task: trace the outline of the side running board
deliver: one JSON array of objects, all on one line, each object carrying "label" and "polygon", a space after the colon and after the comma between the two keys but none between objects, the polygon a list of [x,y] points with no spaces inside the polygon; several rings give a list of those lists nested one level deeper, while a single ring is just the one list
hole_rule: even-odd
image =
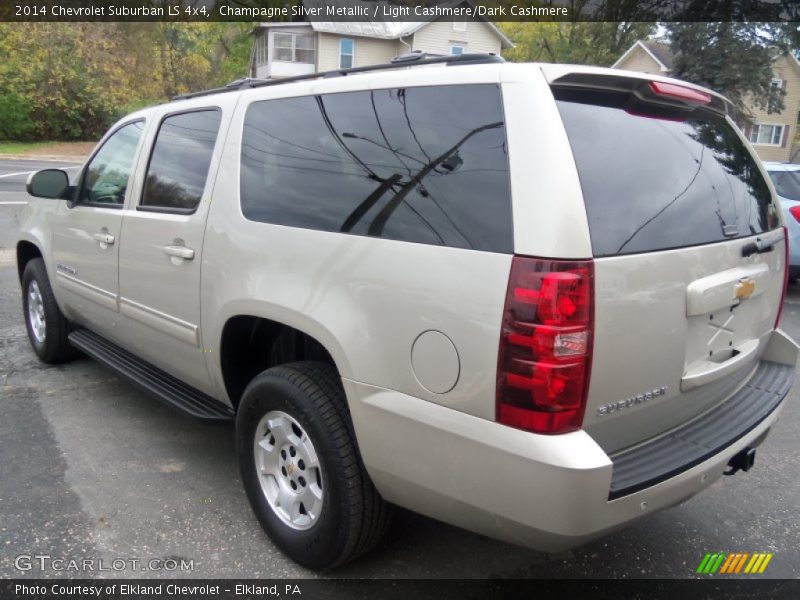
[{"label": "side running board", "polygon": [[68,339],[73,346],[92,358],[110,368],[159,400],[185,414],[207,423],[215,423],[231,421],[236,415],[231,408],[181,381],[96,334],[81,328],[69,334]]}]

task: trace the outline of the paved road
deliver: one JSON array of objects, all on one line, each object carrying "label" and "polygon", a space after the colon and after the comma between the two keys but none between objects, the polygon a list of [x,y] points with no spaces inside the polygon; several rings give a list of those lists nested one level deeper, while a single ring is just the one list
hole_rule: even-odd
[{"label": "paved road", "polygon": [[[88,359],[53,368],[39,364],[28,346],[19,305],[19,289],[11,254],[0,250],[0,487],[0,577],[20,576],[12,564],[16,555],[38,553],[67,558],[138,559],[177,557],[194,561],[194,577],[313,577],[311,573],[285,559],[262,533],[247,504],[237,471],[231,426],[205,427],[174,413],[129,386]],[[759,551],[776,553],[766,574],[773,577],[800,577],[800,450],[800,385],[793,390],[784,415],[758,453],[757,466],[751,473],[721,479],[705,492],[679,506],[657,514],[587,546],[558,555],[546,555],[481,537],[401,510],[385,542],[370,555],[335,575],[362,577],[600,577],[689,577],[706,551]],[[784,313],[783,327],[800,340],[800,288],[792,286]],[[9,248],[21,205],[0,205],[0,247]],[[127,570],[118,575],[158,575]],[[49,571],[44,576],[67,576],[75,574]],[[37,569],[27,575],[42,576]],[[2,168],[18,168],[6,162]]]},{"label": "paved road", "polygon": [[0,159],[0,252],[5,248],[13,247],[14,234],[16,223],[13,216],[20,211],[15,211],[14,207],[23,208],[27,204],[28,196],[25,190],[25,184],[30,173],[40,169],[49,168],[63,168],[71,175],[75,173],[79,167],[78,163],[70,162],[59,162],[35,160],[16,160]]},{"label": "paved road", "polygon": [[25,184],[30,173],[40,169],[51,168],[62,168],[72,175],[79,169],[80,165],[74,162],[60,162],[36,160],[18,160],[0,159],[0,253],[5,249],[13,248],[18,221],[18,217],[30,198],[25,191]]},{"label": "paved road", "polygon": [[4,195],[9,193],[14,194],[24,191],[24,185],[29,174],[39,169],[52,168],[61,168],[66,170],[71,173],[78,168],[77,163],[69,162],[60,162],[33,160],[0,160],[0,204],[5,200]]}]

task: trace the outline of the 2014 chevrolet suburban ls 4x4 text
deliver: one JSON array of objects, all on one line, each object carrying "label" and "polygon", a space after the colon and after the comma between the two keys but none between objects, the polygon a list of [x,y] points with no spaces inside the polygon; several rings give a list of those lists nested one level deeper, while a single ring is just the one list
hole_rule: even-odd
[{"label": "2014 chevrolet suburban ls 4x4 text", "polygon": [[59,170],[39,171],[27,183],[31,195],[60,200],[31,201],[16,247],[26,323],[33,348],[44,362],[64,361],[80,351],[114,369],[165,402],[206,421],[235,420],[238,455],[247,495],[264,529],[284,553],[318,570],[342,564],[369,549],[386,529],[391,503],[497,538],[550,551],[577,545],[654,511],[680,503],[729,471],[749,468],[792,383],[798,348],[778,327],[787,274],[786,235],[772,186],[717,93],[674,80],[614,70],[560,65],[507,64],[488,54],[449,58],[405,57],[395,64],[281,81],[247,81],[130,114],[109,130],[74,182]]}]

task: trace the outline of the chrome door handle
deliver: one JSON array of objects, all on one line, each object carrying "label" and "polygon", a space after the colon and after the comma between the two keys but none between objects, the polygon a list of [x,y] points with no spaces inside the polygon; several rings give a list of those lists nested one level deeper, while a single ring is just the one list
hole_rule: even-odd
[{"label": "chrome door handle", "polygon": [[187,260],[192,260],[194,257],[194,250],[190,248],[184,246],[174,245],[168,245],[164,247],[164,252],[169,255]]},{"label": "chrome door handle", "polygon": [[111,245],[115,244],[115,237],[108,233],[96,233],[92,235],[96,241],[102,244]]}]

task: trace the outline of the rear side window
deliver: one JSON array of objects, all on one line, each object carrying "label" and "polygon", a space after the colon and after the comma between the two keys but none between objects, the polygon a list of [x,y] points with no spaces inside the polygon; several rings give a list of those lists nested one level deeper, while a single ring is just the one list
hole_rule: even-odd
[{"label": "rear side window", "polygon": [[775,187],[777,193],[782,197],[791,200],[800,201],[800,170],[795,171],[770,171],[769,174]]},{"label": "rear side window", "polygon": [[761,233],[778,226],[769,189],[752,156],[724,117],[707,109],[682,110],[648,107],[628,94],[555,89],[554,93],[573,151],[583,191],[594,256],[610,256],[705,244]]},{"label": "rear side window", "polygon": [[220,123],[220,110],[213,109],[184,113],[167,117],[163,121],[159,129],[149,162],[140,208],[180,212],[193,212],[198,205],[205,187],[213,151]]},{"label": "rear side window", "polygon": [[509,253],[513,247],[507,149],[500,92],[495,84],[377,90],[254,102],[247,110],[242,140],[241,201],[244,216],[251,220],[311,229],[357,234],[413,242]]}]

